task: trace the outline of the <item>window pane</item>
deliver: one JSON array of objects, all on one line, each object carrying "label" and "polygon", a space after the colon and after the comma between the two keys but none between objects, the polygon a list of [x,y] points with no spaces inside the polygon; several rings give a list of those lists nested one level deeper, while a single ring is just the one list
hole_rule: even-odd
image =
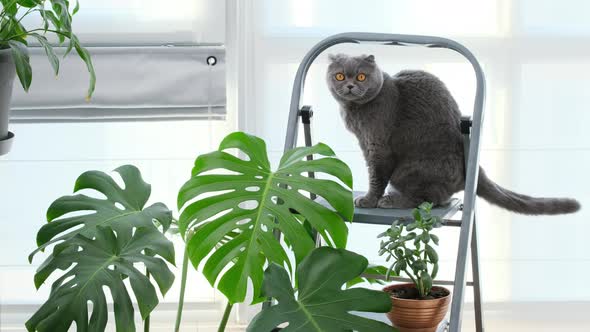
[{"label": "window pane", "polygon": [[586,35],[590,33],[590,22],[587,15],[590,11],[590,2],[582,0],[564,0],[560,1],[546,0],[524,0],[522,1],[515,1],[516,5],[521,5],[519,12],[522,15],[522,19],[518,21],[522,25],[523,33],[537,35]]},{"label": "window pane", "polygon": [[[266,34],[274,35],[278,34],[325,35],[347,31],[449,35],[493,35],[501,33],[501,22],[498,17],[500,3],[493,0],[483,0],[479,1],[463,0],[442,1],[438,0],[403,1],[377,0],[364,1],[340,0],[324,0],[320,1],[304,0],[296,0],[282,1],[266,0],[257,11],[264,13],[263,28]],[[452,17],[440,13],[453,13]]]},{"label": "window pane", "polygon": [[[157,0],[82,0],[80,4],[80,10],[74,17],[74,30],[84,44],[122,44],[126,45],[141,44],[205,43],[212,43],[219,44],[224,43],[225,31],[225,1],[209,0],[169,0],[165,1]],[[23,21],[27,26],[39,25],[40,16],[35,13]]]}]

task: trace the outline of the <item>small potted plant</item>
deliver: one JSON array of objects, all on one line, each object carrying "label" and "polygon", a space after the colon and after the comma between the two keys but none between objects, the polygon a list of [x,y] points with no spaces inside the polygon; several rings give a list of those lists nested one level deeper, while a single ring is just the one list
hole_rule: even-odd
[{"label": "small potted plant", "polygon": [[[54,46],[61,46],[68,42],[64,56],[74,50],[87,66],[90,76],[89,89],[86,97],[88,100],[92,96],[95,86],[95,73],[89,52],[81,45],[79,40],[72,30],[72,16],[79,10],[78,1],[62,0],[0,0],[0,155],[8,153],[10,149],[14,136],[8,129],[9,116],[13,82],[17,75],[24,90],[28,91],[32,81],[32,69],[30,63],[29,48],[31,40],[39,44],[44,50],[56,76],[58,75],[60,62],[59,57],[54,50]],[[22,23],[23,18],[39,14],[41,26],[33,27],[25,27]],[[54,35],[57,40],[54,44],[49,35]]]},{"label": "small potted plant", "polygon": [[386,274],[387,280],[393,271],[396,275],[406,274],[414,283],[397,284],[385,287],[384,291],[390,295],[392,302],[392,309],[387,315],[393,324],[402,332],[434,332],[446,314],[450,303],[450,291],[444,287],[433,286],[433,280],[436,276],[438,271],[438,255],[433,246],[438,244],[439,240],[437,236],[431,233],[432,229],[442,226],[440,219],[431,215],[432,203],[422,203],[413,213],[414,221],[406,225],[402,220],[396,220],[388,230],[377,237],[386,239],[381,242],[379,255],[386,255],[386,261],[394,260]]}]

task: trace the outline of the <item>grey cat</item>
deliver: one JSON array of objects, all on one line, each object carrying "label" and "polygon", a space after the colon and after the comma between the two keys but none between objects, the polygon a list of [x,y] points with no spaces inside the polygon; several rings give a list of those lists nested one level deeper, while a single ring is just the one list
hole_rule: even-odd
[{"label": "grey cat", "polygon": [[[340,111],[347,128],[356,135],[367,163],[370,183],[367,195],[355,199],[355,206],[367,208],[413,208],[426,201],[439,205],[447,203],[453,194],[464,189],[464,154],[460,122],[461,115],[456,102],[442,81],[435,76],[424,71],[406,70],[391,76],[379,69],[373,55],[355,57],[340,54],[331,56],[326,78],[329,89],[340,105]],[[537,198],[515,193],[494,183],[480,167],[477,194],[489,202],[514,212],[533,215],[574,213],[581,208],[577,200],[566,198]],[[394,188],[384,195],[388,182]]]}]

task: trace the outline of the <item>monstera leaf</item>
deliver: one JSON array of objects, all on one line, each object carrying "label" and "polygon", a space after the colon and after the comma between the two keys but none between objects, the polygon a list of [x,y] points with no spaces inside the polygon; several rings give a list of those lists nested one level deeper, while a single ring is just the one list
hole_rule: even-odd
[{"label": "monstera leaf", "polygon": [[[141,227],[154,227],[154,220],[163,226],[164,232],[170,225],[173,216],[171,212],[163,203],[157,203],[143,209],[151,193],[151,186],[144,182],[138,169],[130,165],[118,167],[115,171],[120,175],[126,187],[122,188],[108,175],[98,171],[91,171],[83,173],[77,180],[75,186],[75,192],[85,189],[93,189],[103,194],[107,199],[95,198],[81,194],[61,197],[51,204],[47,212],[48,223],[41,227],[37,235],[37,243],[38,247],[29,257],[30,262],[36,253],[55,243],[66,241],[79,234],[91,239],[96,233],[97,226],[110,226],[120,238],[129,239],[134,228]],[[85,214],[69,217],[64,215],[76,212]]]},{"label": "monstera leaf", "polygon": [[[116,169],[125,184],[123,189],[107,174],[96,171],[86,172],[77,179],[74,191],[90,189],[102,194],[106,198],[95,198],[80,194],[62,197],[53,202],[47,212],[48,223],[41,227],[37,235],[38,248],[29,257],[30,261],[35,254],[54,244],[53,252],[39,268],[35,276],[35,284],[38,289],[46,279],[58,269],[66,272],[53,283],[49,299],[26,324],[29,331],[66,331],[74,320],[79,331],[103,331],[107,319],[106,302],[102,287],[109,286],[115,305],[117,331],[135,331],[133,320],[133,306],[122,280],[128,279],[135,295],[142,317],[146,317],[158,302],[155,290],[148,278],[134,267],[133,263],[142,263],[158,284],[163,295],[173,282],[173,276],[162,258],[174,264],[174,253],[172,244],[163,234],[171,225],[172,213],[163,203],[157,203],[143,209],[151,193],[151,186],[143,181],[139,171],[135,166],[126,165]],[[93,304],[92,315],[88,321],[88,300]]]},{"label": "monstera leaf", "polygon": [[344,283],[360,275],[366,268],[368,263],[366,258],[352,252],[341,249],[323,247],[314,250],[297,268],[298,282],[298,291],[294,290],[286,270],[273,262],[264,273],[263,294],[276,299],[279,303],[263,310],[255,317],[247,328],[248,332],[269,332],[281,324],[288,323],[287,327],[281,331],[305,331],[330,332],[353,331],[366,332],[393,331],[392,327],[384,323],[353,315],[350,311],[386,313],[391,309],[391,299],[385,292],[358,288],[342,290]]},{"label": "monstera leaf", "polygon": [[[90,239],[79,234],[55,246],[52,255],[40,266],[34,278],[37,289],[57,269],[66,270],[74,266],[53,283],[50,297],[26,323],[28,331],[67,331],[74,321],[78,331],[104,331],[106,327],[108,309],[103,287],[108,287],[112,295],[117,332],[135,331],[134,312],[131,299],[123,281],[128,278],[138,304],[143,319],[153,310],[158,303],[157,293],[149,278],[136,268],[133,264],[142,263],[158,285],[162,294],[166,293],[173,283],[174,276],[163,259],[153,256],[158,255],[174,264],[174,246],[163,234],[148,227],[139,227],[131,237],[126,239],[114,233],[111,228],[98,226],[95,230],[94,239]],[[92,301],[92,313],[89,320],[87,304]]]},{"label": "monstera leaf", "polygon": [[[198,268],[203,258],[208,257],[203,269],[204,274],[213,286],[219,278],[217,287],[233,303],[242,302],[245,298],[248,278],[252,281],[255,297],[259,294],[263,276],[263,268],[267,260],[292,269],[290,261],[283,247],[273,234],[273,230],[279,229],[293,250],[296,261],[301,261],[315,246],[301,220],[307,220],[321,235],[328,245],[340,248],[345,247],[348,231],[343,219],[351,220],[354,209],[351,190],[332,180],[308,178],[306,173],[311,171],[337,178],[348,187],[352,187],[352,175],[346,164],[335,158],[332,150],[324,144],[290,150],[282,158],[276,172],[272,171],[267,156],[265,143],[262,139],[239,132],[227,136],[220,145],[219,150],[199,157],[192,172],[193,176],[180,190],[178,200],[179,207],[184,207],[179,220],[179,227],[183,234],[189,229],[194,230],[194,235],[188,241],[188,252],[194,266]],[[307,197],[309,191],[324,198],[334,209],[327,208]],[[223,150],[236,148],[247,156],[247,160],[241,159]],[[305,160],[307,156],[316,154],[325,157],[313,160]],[[231,240],[225,241],[230,233]]]}]

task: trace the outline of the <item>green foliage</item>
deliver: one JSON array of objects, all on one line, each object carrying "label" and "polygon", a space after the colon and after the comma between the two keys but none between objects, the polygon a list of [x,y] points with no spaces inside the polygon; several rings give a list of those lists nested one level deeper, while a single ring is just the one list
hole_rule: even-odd
[{"label": "green foliage", "polygon": [[[164,232],[169,228],[172,220],[172,213],[163,203],[156,203],[144,209],[151,192],[151,186],[144,182],[138,169],[130,165],[118,167],[115,171],[121,175],[125,185],[125,189],[121,188],[109,175],[98,171],[88,171],[79,176],[76,182],[74,190],[76,192],[86,189],[93,189],[105,195],[107,199],[99,199],[80,194],[69,196],[63,196],[52,203],[47,212],[48,223],[41,227],[37,235],[37,243],[38,247],[29,257],[30,262],[36,253],[57,242],[66,241],[78,234],[91,238],[95,236],[97,226],[110,226],[119,236],[130,237],[134,228],[143,227],[154,227],[153,222],[154,220],[163,226]],[[95,213],[66,217],[62,217],[68,213],[95,211]],[[77,228],[80,224],[83,227]],[[121,204],[121,208],[116,205]]]},{"label": "green foliage", "polygon": [[[11,49],[20,82],[25,91],[29,90],[32,80],[32,71],[29,59],[28,39],[35,39],[44,49],[56,76],[59,72],[59,59],[54,50],[54,46],[48,40],[46,35],[51,34],[56,35],[60,46],[69,40],[68,49],[64,57],[68,54],[70,50],[75,49],[80,58],[85,62],[90,75],[89,87],[86,98],[90,99],[95,89],[96,77],[95,72],[89,52],[82,46],[79,40],[72,30],[72,17],[80,8],[77,0],[70,14],[70,0],[0,0],[2,7],[0,15],[0,49]],[[38,13],[42,19],[43,25],[40,27],[29,29],[21,24],[23,18],[34,13]]]},{"label": "green foliage", "polygon": [[324,247],[313,250],[301,263],[297,268],[298,286],[297,291],[293,289],[287,271],[273,262],[266,270],[264,274],[263,294],[276,299],[278,304],[265,309],[256,315],[246,330],[250,332],[267,332],[284,323],[289,323],[288,328],[284,331],[303,331],[336,332],[353,330],[363,332],[395,331],[392,327],[384,323],[354,315],[350,311],[365,312],[388,312],[392,305],[390,297],[385,292],[358,288],[342,290],[344,284],[360,275],[367,267],[367,259],[355,253],[341,249]]},{"label": "green foliage", "polygon": [[346,287],[348,288],[361,283],[366,283],[373,284],[384,285],[387,283],[377,277],[382,276],[387,274],[388,268],[384,266],[376,265],[369,264],[365,270],[362,275],[348,281],[347,280]]},{"label": "green foliage", "polygon": [[[296,262],[300,262],[315,246],[302,220],[307,220],[314,227],[330,247],[345,248],[348,231],[343,219],[351,220],[353,212],[352,193],[349,189],[332,180],[310,178],[304,175],[311,171],[337,178],[350,188],[352,184],[351,172],[343,162],[335,158],[332,150],[324,144],[294,149],[284,154],[276,171],[271,170],[264,140],[241,132],[236,132],[227,136],[221,143],[218,151],[203,155],[196,160],[191,179],[179,191],[178,206],[183,208],[179,221],[179,228],[183,235],[190,229],[195,233],[187,242],[187,248],[191,261],[196,268],[207,258],[202,271],[211,284],[215,286],[234,304],[245,300],[248,278],[252,283],[257,302],[263,278],[263,268],[267,262],[273,262],[281,266],[286,266],[293,272],[292,264],[281,242],[277,240],[272,232],[279,229],[284,235],[285,241],[293,250]],[[300,190],[313,193],[324,198],[334,209],[327,208],[308,198]],[[247,156],[247,160],[241,159],[223,150],[236,149]],[[309,161],[304,158],[313,154],[325,157]]]},{"label": "green foliage", "polygon": [[[89,189],[102,193],[106,198],[95,198],[80,194],[61,197],[51,204],[47,213],[48,223],[41,228],[37,235],[38,248],[30,256],[30,261],[35,254],[55,243],[53,251],[38,269],[34,279],[37,289],[57,270],[64,271],[53,284],[49,298],[26,324],[28,331],[66,331],[75,320],[78,331],[103,331],[107,321],[106,299],[102,286],[108,287],[114,300],[117,331],[135,331],[133,316],[134,310],[123,280],[128,279],[137,300],[142,318],[146,318],[158,302],[156,291],[149,278],[142,274],[135,265],[140,263],[157,283],[162,294],[166,293],[173,283],[174,278],[165,261],[174,264],[174,249],[172,243],[163,234],[170,226],[172,219],[171,211],[161,202],[144,208],[151,192],[151,186],[143,181],[137,168],[128,165],[116,168],[124,183],[124,190],[107,174],[96,171],[85,172],[77,179],[74,191]],[[92,316],[88,318],[87,305],[89,301],[93,304]]]},{"label": "green foliage", "polygon": [[[157,283],[162,294],[166,293],[174,282],[174,276],[163,259],[154,257],[155,253],[174,264],[174,249],[172,243],[161,233],[145,227],[138,228],[130,239],[124,240],[115,234],[110,227],[97,227],[95,239],[90,239],[78,234],[70,240],[55,246],[52,255],[41,266],[34,277],[37,288],[57,269],[67,270],[52,286],[50,297],[26,323],[28,331],[67,331],[71,324],[76,321],[77,331],[105,331],[108,317],[107,301],[102,286],[106,286],[110,289],[115,305],[115,317],[117,331],[135,331],[134,316],[132,301],[123,281],[128,278],[138,303],[141,316],[145,319],[158,303],[156,291],[149,278],[133,265],[140,262],[146,267],[151,276]],[[93,303],[92,313],[89,320],[87,308],[88,300]]]},{"label": "green foliage", "polygon": [[438,272],[438,254],[431,244],[438,245],[439,240],[437,236],[429,233],[435,228],[439,228],[442,224],[439,218],[431,215],[432,203],[422,203],[419,207],[413,210],[414,221],[406,225],[400,220],[394,221],[391,227],[385,232],[379,235],[378,238],[386,238],[386,240],[381,242],[379,255],[386,255],[387,262],[393,258],[393,262],[387,271],[386,278],[388,278],[392,272],[399,276],[402,271],[413,281],[419,293],[421,298],[427,297],[432,287],[432,283]]}]

